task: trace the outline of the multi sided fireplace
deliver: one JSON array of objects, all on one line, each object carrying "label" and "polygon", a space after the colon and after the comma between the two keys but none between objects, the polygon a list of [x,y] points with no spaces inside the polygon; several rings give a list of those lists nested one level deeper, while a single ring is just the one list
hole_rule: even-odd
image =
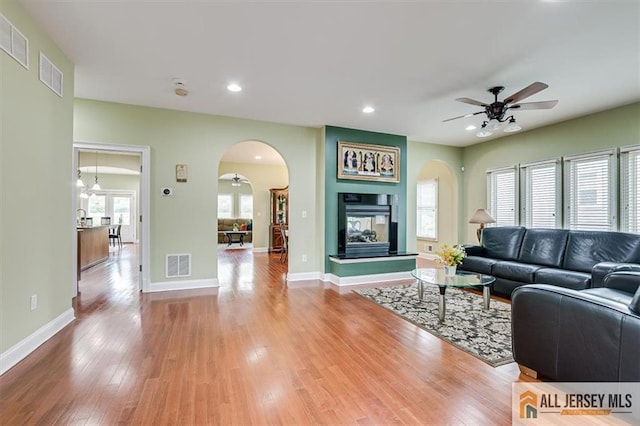
[{"label": "multi sided fireplace", "polygon": [[395,211],[394,196],[386,194],[339,193],[338,208],[338,254],[353,257],[382,256],[397,252],[397,221],[395,217]]}]

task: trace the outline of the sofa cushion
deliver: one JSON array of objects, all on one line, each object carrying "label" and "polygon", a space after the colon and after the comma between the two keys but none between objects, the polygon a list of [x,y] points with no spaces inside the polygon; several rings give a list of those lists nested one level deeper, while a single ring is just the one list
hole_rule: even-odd
[{"label": "sofa cushion", "polygon": [[506,278],[515,281],[519,281],[526,284],[534,282],[534,276],[536,271],[544,267],[540,265],[534,265],[512,261],[500,261],[492,266],[492,275],[499,277]]},{"label": "sofa cushion", "polygon": [[485,257],[504,260],[514,260],[518,259],[520,248],[525,231],[525,227],[490,227],[483,230],[481,243],[485,250],[484,255]]},{"label": "sofa cushion", "polygon": [[460,268],[467,271],[490,275],[492,274],[492,267],[498,260],[477,256],[466,256],[460,266]]},{"label": "sofa cushion", "polygon": [[627,233],[617,232],[587,231],[570,231],[568,238],[567,245],[562,268],[575,271],[590,272],[595,264],[605,261],[613,261],[621,263],[640,263],[640,235]]},{"label": "sofa cushion", "polygon": [[523,238],[519,258],[520,262],[561,268],[563,261],[563,257],[567,242],[569,231],[564,229],[553,229],[531,228],[526,230],[525,234]]},{"label": "sofa cushion", "polygon": [[589,273],[552,268],[543,268],[535,271],[534,283],[539,284],[549,284],[576,290],[582,290],[590,287],[591,277]]}]

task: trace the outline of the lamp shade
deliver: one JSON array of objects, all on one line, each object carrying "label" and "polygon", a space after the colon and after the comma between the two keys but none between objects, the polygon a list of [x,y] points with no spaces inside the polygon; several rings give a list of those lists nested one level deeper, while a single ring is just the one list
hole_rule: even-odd
[{"label": "lamp shade", "polygon": [[478,224],[495,223],[495,219],[488,213],[486,209],[477,209],[476,211],[469,220],[469,223],[476,224]]}]

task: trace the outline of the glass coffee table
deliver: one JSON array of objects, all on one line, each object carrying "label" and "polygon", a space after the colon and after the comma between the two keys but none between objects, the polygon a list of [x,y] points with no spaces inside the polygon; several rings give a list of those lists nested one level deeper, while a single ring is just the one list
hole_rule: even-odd
[{"label": "glass coffee table", "polygon": [[446,276],[443,269],[433,268],[420,268],[412,271],[410,274],[418,280],[418,298],[423,301],[423,293],[425,284],[439,287],[439,294],[438,311],[440,323],[444,321],[446,309],[445,294],[447,287],[467,288],[477,286],[483,286],[483,305],[485,310],[490,308],[490,302],[491,284],[496,280],[493,276],[461,271],[452,276]]}]

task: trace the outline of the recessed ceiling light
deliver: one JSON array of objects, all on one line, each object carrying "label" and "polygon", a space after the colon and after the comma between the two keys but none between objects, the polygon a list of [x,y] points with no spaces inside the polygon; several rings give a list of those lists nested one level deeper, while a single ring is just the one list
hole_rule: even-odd
[{"label": "recessed ceiling light", "polygon": [[371,106],[365,106],[362,110],[363,113],[368,113],[366,114],[372,113],[376,110]]},{"label": "recessed ceiling light", "polygon": [[465,130],[470,131],[475,130],[476,128],[476,126],[474,125],[468,125],[465,129]]},{"label": "recessed ceiling light", "polygon": [[254,158],[257,160],[259,160],[263,158],[259,155],[256,155]]},{"label": "recessed ceiling light", "polygon": [[242,89],[242,87],[235,83],[232,83],[227,86],[227,89],[232,92],[240,92]]}]

